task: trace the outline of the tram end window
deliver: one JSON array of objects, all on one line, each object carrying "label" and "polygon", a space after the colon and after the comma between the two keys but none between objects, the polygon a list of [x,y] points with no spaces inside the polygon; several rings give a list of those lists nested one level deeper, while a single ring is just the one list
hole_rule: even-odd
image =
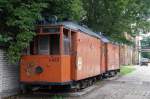
[{"label": "tram end window", "polygon": [[50,55],[59,55],[60,53],[60,35],[56,34],[52,34],[51,36],[50,34]]},{"label": "tram end window", "polygon": [[70,48],[71,38],[69,36],[69,30],[65,29],[64,30],[64,40],[63,38],[64,42],[63,40],[64,46],[64,53],[65,55],[69,55],[70,53]]},{"label": "tram end window", "polygon": [[47,55],[49,54],[49,49],[50,51],[49,46],[49,37],[47,36],[40,36],[38,39],[38,54]]}]

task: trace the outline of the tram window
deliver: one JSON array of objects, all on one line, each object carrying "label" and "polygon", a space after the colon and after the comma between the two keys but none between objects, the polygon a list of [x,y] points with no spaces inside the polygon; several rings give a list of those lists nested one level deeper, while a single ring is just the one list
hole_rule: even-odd
[{"label": "tram window", "polygon": [[70,53],[70,42],[71,44],[68,32],[68,30],[64,30],[64,53],[65,55],[69,55]]},{"label": "tram window", "polygon": [[50,55],[56,55],[60,54],[60,35],[56,34],[51,34],[50,37]]},{"label": "tram window", "polygon": [[30,52],[29,52],[32,56],[34,53],[34,42],[33,40],[30,44],[30,48],[29,46]]},{"label": "tram window", "polygon": [[49,37],[47,36],[41,36],[40,38],[39,36],[38,43],[38,54],[47,55],[49,54]]}]

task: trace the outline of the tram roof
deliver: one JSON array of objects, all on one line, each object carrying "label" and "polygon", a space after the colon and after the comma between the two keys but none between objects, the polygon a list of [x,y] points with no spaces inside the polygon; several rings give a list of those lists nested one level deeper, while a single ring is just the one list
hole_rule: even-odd
[{"label": "tram roof", "polygon": [[63,25],[65,28],[74,30],[75,31],[79,31],[94,37],[101,39],[102,41],[108,43],[106,42],[111,42],[104,36],[100,34],[102,33],[95,32],[88,28],[89,27],[83,26],[82,26],[78,24],[75,22],[70,21],[67,21],[63,22],[58,22],[54,24],[50,24],[53,26],[54,25]]},{"label": "tram roof", "polygon": [[110,42],[109,39],[102,35],[100,35],[102,41],[106,43]]},{"label": "tram roof", "polygon": [[62,25],[66,28],[68,28],[76,31],[80,31],[92,36],[96,37],[100,39],[101,39],[100,35],[99,35],[95,32],[94,32],[90,29],[87,27],[85,27],[73,22],[60,22],[55,25]]}]

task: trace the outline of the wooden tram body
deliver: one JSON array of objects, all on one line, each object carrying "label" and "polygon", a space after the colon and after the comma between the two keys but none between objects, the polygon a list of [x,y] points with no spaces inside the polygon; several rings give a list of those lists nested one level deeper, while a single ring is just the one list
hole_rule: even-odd
[{"label": "wooden tram body", "polygon": [[107,45],[107,71],[110,71],[119,70],[120,66],[119,61],[119,46],[115,44],[109,43]]},{"label": "wooden tram body", "polygon": [[104,77],[105,75],[105,74],[107,71],[107,64],[108,66],[107,61],[107,55],[108,57],[107,51],[110,49],[107,49],[107,43],[109,43],[109,42],[106,38],[102,37],[101,40],[101,57],[100,68],[100,72]]},{"label": "wooden tram body", "polygon": [[38,86],[45,85],[49,86],[62,85],[78,85],[78,83],[81,88],[83,84],[83,83],[87,82],[88,83],[95,80],[100,78],[110,71],[115,71],[115,72],[119,70],[119,49],[118,51],[119,46],[108,42],[104,42],[99,35],[95,33],[88,29],[78,25],[71,22],[63,22],[58,24],[52,25],[46,25],[38,26],[37,29],[37,35],[33,40],[30,45],[30,47],[26,49],[26,54],[22,56],[20,64],[20,80],[23,85],[40,85]]}]

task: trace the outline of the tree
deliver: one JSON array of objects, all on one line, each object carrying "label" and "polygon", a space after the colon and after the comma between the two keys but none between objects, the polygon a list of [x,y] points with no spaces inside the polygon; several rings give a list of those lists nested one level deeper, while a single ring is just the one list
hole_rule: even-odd
[{"label": "tree", "polygon": [[[148,0],[83,0],[84,4],[85,4],[84,7],[85,8],[87,12],[86,16],[86,20],[84,20],[85,23],[94,30],[103,32],[104,34],[105,35],[116,41],[120,42],[124,42],[126,40],[124,37],[123,33],[126,32],[130,33],[132,36],[135,32],[139,32],[135,30],[138,30],[142,25],[144,28],[146,21],[146,17],[150,15],[148,15],[150,9],[150,5],[149,7],[150,1]],[[137,24],[133,27],[131,27],[132,24]],[[134,28],[134,32],[133,30]]]},{"label": "tree", "polygon": [[148,37],[144,38],[141,42],[141,47],[144,48],[150,48],[150,37]]},{"label": "tree", "polygon": [[82,16],[82,15],[84,12],[82,6],[82,2],[79,0],[0,0],[0,28],[0,43],[7,43],[8,47],[7,52],[8,50],[8,56],[11,62],[13,63],[17,62],[20,58],[22,50],[28,46],[30,42],[36,34],[34,31],[35,27],[35,24],[37,20],[42,19],[43,13],[47,13],[50,15],[54,15],[58,16],[61,20],[67,17],[68,18],[79,21]]},{"label": "tree", "polygon": [[142,52],[141,54],[143,58],[149,58],[150,60],[150,52]]},{"label": "tree", "polygon": [[[147,18],[149,18],[150,6],[149,7],[150,1],[148,0],[0,0],[0,43],[7,43],[8,47],[8,55],[11,61],[14,62],[18,61],[20,58],[21,52],[24,48],[28,46],[33,37],[36,35],[34,31],[35,27],[35,24],[36,20],[41,19],[44,17],[49,16],[53,16],[53,15],[57,16],[60,21],[67,19],[85,23],[86,24],[95,31],[100,31],[104,33],[107,36],[114,40],[117,40],[118,42],[126,41],[123,43],[125,43],[129,42],[124,38],[123,32],[127,32],[132,34],[138,32],[140,31],[138,30],[144,30],[149,29],[149,25],[146,21]],[[135,25],[131,27],[132,24],[136,24]]]},{"label": "tree", "polygon": [[44,9],[43,13],[45,14],[45,13],[50,16],[54,16],[53,15],[57,16],[60,21],[63,21],[67,19],[76,21],[80,21],[84,15],[85,13],[85,12],[83,8],[83,4],[81,0],[48,0],[48,8]]},{"label": "tree", "polygon": [[[6,37],[0,40],[2,41],[0,42],[4,41],[2,42],[6,41],[8,46],[8,55],[11,60],[13,63],[19,60],[21,52],[24,48],[28,46],[29,43],[32,39],[35,34],[34,31],[34,24],[37,19],[41,18],[40,11],[47,6],[47,4],[42,2],[39,0],[29,0],[31,1],[25,0],[0,0],[0,19],[1,17],[0,24],[0,31],[1,37]],[[12,38],[13,39],[8,39],[8,38]]]}]

